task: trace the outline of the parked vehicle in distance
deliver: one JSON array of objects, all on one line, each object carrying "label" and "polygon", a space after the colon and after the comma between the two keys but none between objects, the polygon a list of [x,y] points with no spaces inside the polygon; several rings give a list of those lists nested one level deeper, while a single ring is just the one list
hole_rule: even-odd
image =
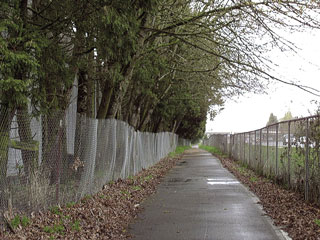
[{"label": "parked vehicle in distance", "polygon": [[[302,136],[298,138],[298,140],[297,145],[303,148],[307,142],[307,138],[306,136]],[[316,144],[315,142],[310,139],[309,140],[308,145],[310,146],[308,147],[314,148]]]},{"label": "parked vehicle in distance", "polygon": [[[283,145],[288,145],[289,139],[289,134],[284,134],[282,138],[283,141]],[[293,134],[290,134],[290,143],[291,145],[295,143],[296,141],[296,139]]]},{"label": "parked vehicle in distance", "polygon": [[[295,145],[293,146],[304,148],[307,141],[307,137],[306,136],[302,136],[298,137],[293,135],[294,134],[290,134],[290,145]],[[288,134],[284,134],[286,135],[283,135],[283,145],[288,145],[289,139],[289,138]],[[309,147],[314,148],[315,146],[315,142],[309,139]]]}]

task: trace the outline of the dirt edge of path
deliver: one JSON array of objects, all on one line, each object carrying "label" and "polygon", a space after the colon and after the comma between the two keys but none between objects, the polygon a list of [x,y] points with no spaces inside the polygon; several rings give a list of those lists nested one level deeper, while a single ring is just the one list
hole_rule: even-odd
[{"label": "dirt edge of path", "polygon": [[[182,155],[178,156],[164,158],[154,166],[142,171],[135,176],[126,179],[122,179],[106,184],[101,191],[96,194],[86,196],[80,201],[76,203],[70,203],[63,207],[56,206],[45,212],[39,212],[28,217],[30,223],[26,224],[23,228],[21,223],[10,231],[0,231],[0,239],[9,240],[15,240],[19,239],[23,240],[54,239],[115,239],[120,240],[129,238],[127,231],[128,226],[134,219],[141,210],[140,204],[147,198],[155,192],[157,186],[172,167],[181,159]],[[23,216],[17,217],[21,220]]]}]

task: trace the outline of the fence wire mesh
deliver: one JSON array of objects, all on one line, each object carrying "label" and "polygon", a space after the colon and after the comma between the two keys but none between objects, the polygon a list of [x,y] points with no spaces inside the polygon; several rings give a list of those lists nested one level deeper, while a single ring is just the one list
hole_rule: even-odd
[{"label": "fence wire mesh", "polygon": [[179,139],[177,135],[167,132],[157,133],[137,132],[125,122],[112,119],[92,119],[78,114],[72,109],[65,112],[57,112],[35,118],[26,110],[9,111],[8,109],[0,108],[0,214],[8,210],[27,212],[39,210],[55,205],[78,200],[88,194],[92,194],[102,189],[103,185],[110,181],[120,178],[126,178],[137,173],[144,168],[148,168],[156,163],[179,145],[190,145],[189,140]]},{"label": "fence wire mesh", "polygon": [[239,161],[259,173],[280,183],[296,191],[304,193],[305,199],[320,203],[320,115],[310,116],[310,117],[295,119],[274,124],[258,130],[243,133],[229,134],[213,134],[207,139],[202,144],[216,147],[233,159]]}]

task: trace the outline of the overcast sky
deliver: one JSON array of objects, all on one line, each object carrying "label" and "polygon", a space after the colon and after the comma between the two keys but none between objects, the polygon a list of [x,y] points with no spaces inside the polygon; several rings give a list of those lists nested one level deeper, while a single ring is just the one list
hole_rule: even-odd
[{"label": "overcast sky", "polygon": [[[312,100],[318,100],[320,103],[320,98],[305,92],[295,87],[286,85],[279,83],[274,83],[269,86],[268,94],[262,95],[247,94],[239,99],[228,100],[225,105],[225,109],[216,117],[214,121],[207,121],[206,130],[217,132],[238,132],[249,131],[264,127],[268,121],[270,113],[272,113],[281,119],[287,111],[291,111],[294,116],[308,116],[310,112],[314,113],[317,107],[316,104],[311,104]],[[272,60],[280,65],[276,70],[278,76],[287,81],[294,80],[300,83],[320,90],[320,31],[311,31],[302,33],[296,33],[289,36],[290,40],[295,42],[300,49],[297,54],[289,53],[283,53],[276,51],[273,52]]]}]

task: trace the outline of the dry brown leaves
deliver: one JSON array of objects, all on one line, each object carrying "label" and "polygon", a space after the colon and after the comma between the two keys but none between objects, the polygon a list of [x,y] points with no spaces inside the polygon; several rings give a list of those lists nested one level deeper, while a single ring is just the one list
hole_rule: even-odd
[{"label": "dry brown leaves", "polygon": [[291,238],[295,240],[320,240],[320,226],[316,222],[318,218],[320,225],[320,209],[316,205],[305,202],[301,194],[287,190],[268,179],[256,175],[253,171],[249,170],[241,171],[237,163],[228,159],[221,159],[222,164],[253,192],[257,195],[264,210],[274,221],[275,225],[279,226],[288,233]]},{"label": "dry brown leaves", "polygon": [[162,160],[154,166],[141,172],[135,176],[125,180],[120,179],[115,182],[112,182],[104,186],[103,190],[92,196],[85,196],[79,203],[70,203],[63,207],[57,206],[44,213],[37,213],[31,217],[31,223],[26,227],[16,229],[15,233],[9,232],[0,232],[0,239],[12,240],[15,239],[72,239],[115,239],[119,240],[128,238],[127,229],[128,225],[139,212],[141,202],[154,192],[162,177],[175,165],[179,158],[166,158]]}]

